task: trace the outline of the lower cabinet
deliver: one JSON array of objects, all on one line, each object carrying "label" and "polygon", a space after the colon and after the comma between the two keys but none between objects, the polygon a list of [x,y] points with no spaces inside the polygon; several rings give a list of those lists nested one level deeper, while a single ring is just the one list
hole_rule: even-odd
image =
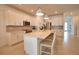
[{"label": "lower cabinet", "polygon": [[39,50],[40,52],[39,48],[40,42],[39,44],[40,41],[41,40],[36,37],[28,36],[29,35],[24,35],[24,49],[26,54],[31,55],[39,55]]},{"label": "lower cabinet", "polygon": [[14,31],[10,32],[10,33],[8,41],[8,44],[11,45],[15,44],[23,40],[24,31]]},{"label": "lower cabinet", "polygon": [[56,36],[59,37],[63,37],[64,35],[64,29],[55,29],[52,31],[56,32]]},{"label": "lower cabinet", "polygon": [[55,32],[57,32],[57,36],[63,37],[64,35],[64,30],[60,29]]}]

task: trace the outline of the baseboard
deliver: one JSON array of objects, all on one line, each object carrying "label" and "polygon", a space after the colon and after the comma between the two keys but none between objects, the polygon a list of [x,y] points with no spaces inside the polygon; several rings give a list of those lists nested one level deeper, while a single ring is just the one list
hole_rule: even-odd
[{"label": "baseboard", "polygon": [[22,41],[24,40],[17,42],[11,45],[8,46],[13,46],[18,44],[25,41]]},{"label": "baseboard", "polygon": [[8,46],[8,44],[3,44],[5,45],[1,45],[0,48],[3,47]]}]

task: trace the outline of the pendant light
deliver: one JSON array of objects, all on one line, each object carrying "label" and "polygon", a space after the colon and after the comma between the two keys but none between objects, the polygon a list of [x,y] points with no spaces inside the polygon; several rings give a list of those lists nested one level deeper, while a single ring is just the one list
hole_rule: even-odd
[{"label": "pendant light", "polygon": [[36,12],[36,16],[43,16],[44,15],[43,11],[39,8]]},{"label": "pendant light", "polygon": [[48,20],[46,19],[48,19],[50,18],[46,15],[45,14],[44,19]]}]

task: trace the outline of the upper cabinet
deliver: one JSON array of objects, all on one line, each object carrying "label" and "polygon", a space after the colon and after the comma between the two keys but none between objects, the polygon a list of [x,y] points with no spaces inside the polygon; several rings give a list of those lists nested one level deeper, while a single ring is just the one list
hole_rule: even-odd
[{"label": "upper cabinet", "polygon": [[54,15],[56,16],[52,16],[51,21],[52,19],[52,26],[54,26],[63,25],[64,23],[64,16],[62,15]]},{"label": "upper cabinet", "polygon": [[7,21],[6,16],[7,14],[4,6],[0,5],[0,47],[6,45],[7,44],[7,40],[8,38],[7,39],[6,29],[6,25]]}]

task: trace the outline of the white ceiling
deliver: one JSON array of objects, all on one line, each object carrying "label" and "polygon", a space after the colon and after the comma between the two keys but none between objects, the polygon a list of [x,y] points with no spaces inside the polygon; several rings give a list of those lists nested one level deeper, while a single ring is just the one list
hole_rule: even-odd
[{"label": "white ceiling", "polygon": [[66,12],[71,13],[72,12],[74,14],[79,14],[79,4],[13,4],[15,5],[10,5],[8,6],[14,7],[29,13],[35,15],[36,10],[39,8],[43,9],[41,10],[44,11],[47,15],[51,15],[55,14],[56,10],[59,14],[61,13],[65,13]]}]

